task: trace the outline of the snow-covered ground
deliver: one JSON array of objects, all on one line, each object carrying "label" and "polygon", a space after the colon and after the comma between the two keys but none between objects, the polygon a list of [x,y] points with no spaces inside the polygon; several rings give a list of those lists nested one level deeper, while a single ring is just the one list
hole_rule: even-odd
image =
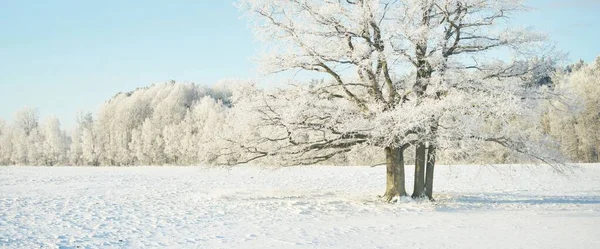
[{"label": "snow-covered ground", "polygon": [[275,170],[257,167],[218,168],[186,167],[83,168],[79,167],[0,167],[0,247],[15,248],[304,248],[600,248],[600,165],[584,165],[565,175],[554,174],[547,166],[438,166],[436,174],[437,203],[406,201],[396,204],[381,203],[375,196],[384,192],[384,167],[294,167]]}]

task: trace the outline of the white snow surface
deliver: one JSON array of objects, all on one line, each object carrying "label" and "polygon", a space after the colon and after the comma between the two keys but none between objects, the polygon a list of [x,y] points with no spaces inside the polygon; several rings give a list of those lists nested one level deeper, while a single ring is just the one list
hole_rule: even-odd
[{"label": "white snow surface", "polygon": [[[376,196],[384,191],[385,167],[295,167],[275,169],[251,166],[228,168],[190,167],[0,167],[0,247],[5,248],[600,248],[600,164],[579,166],[565,174],[557,174],[548,166],[499,165],[495,166],[440,166],[436,168],[435,202],[404,199],[395,204],[382,203]],[[412,178],[412,167],[407,167],[407,177]],[[407,183],[409,194],[413,186],[410,178]]]}]

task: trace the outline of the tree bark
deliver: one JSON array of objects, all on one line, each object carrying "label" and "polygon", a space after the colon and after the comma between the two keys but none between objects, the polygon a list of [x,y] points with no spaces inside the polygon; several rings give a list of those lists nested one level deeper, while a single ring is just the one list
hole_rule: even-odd
[{"label": "tree bark", "polygon": [[391,202],[398,198],[402,196],[407,196],[405,188],[405,179],[404,160],[403,155],[405,147],[404,146],[399,148],[393,147],[387,147],[384,149],[386,157],[386,191],[383,197],[386,202]]},{"label": "tree bark", "polygon": [[434,200],[432,196],[433,188],[434,171],[436,159],[436,148],[434,145],[430,144],[428,147],[427,152],[427,158],[426,175],[425,188],[426,192],[426,196],[432,201]]},{"label": "tree bark", "polygon": [[421,198],[425,196],[425,173],[426,151],[425,144],[421,142],[417,145],[415,159],[415,163],[414,186],[414,190],[411,198]]}]

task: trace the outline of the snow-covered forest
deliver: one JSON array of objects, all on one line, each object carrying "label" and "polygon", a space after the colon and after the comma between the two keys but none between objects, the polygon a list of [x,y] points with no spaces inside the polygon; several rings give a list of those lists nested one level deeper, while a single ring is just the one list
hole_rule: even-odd
[{"label": "snow-covered forest", "polygon": [[[60,121],[56,117],[40,118],[36,108],[24,108],[16,111],[11,121],[0,120],[0,164],[6,165],[175,165],[226,164],[233,147],[231,138],[253,133],[246,130],[253,121],[253,113],[247,112],[250,105],[241,100],[261,90],[252,83],[244,81],[227,81],[211,87],[188,83],[169,82],[138,89],[127,93],[119,93],[105,103],[97,113],[82,113],[78,115],[76,127],[71,130],[62,130]],[[528,86],[550,95],[561,96],[550,100],[541,97],[537,104],[542,115],[541,123],[528,123],[532,131],[550,135],[561,151],[572,162],[598,162],[600,146],[600,58],[589,64],[582,62],[562,67],[556,66],[545,72]],[[511,153],[503,147],[491,143],[483,147],[472,148],[468,156],[443,154],[437,159],[443,162],[480,163],[509,163],[527,160]],[[325,160],[320,163],[336,165],[372,165],[384,162],[383,154],[368,145],[357,145],[356,147]],[[271,158],[261,162],[276,164],[278,160]],[[304,90],[290,87],[279,91],[300,91]],[[250,138],[249,134],[247,138],[238,137],[240,142]],[[238,148],[236,156],[245,152]]]}]

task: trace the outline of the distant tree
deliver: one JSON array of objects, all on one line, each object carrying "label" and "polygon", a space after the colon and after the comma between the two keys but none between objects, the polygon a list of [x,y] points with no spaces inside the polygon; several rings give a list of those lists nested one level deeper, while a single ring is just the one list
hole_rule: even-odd
[{"label": "distant tree", "polygon": [[98,166],[100,163],[100,158],[99,154],[101,153],[100,147],[102,145],[98,144],[99,140],[96,135],[97,134],[92,117],[86,115],[84,121],[82,122],[81,137],[81,157],[83,165],[87,165]]},{"label": "distant tree", "polygon": [[22,162],[22,164],[29,165],[41,166],[46,165],[46,161],[43,154],[44,146],[43,148],[44,142],[44,137],[39,128],[37,127],[30,131],[29,135],[25,139],[25,150],[27,154],[27,158],[25,162]]},{"label": "distant tree", "polygon": [[81,112],[77,114],[76,121],[76,127],[72,130],[71,135],[71,140],[68,157],[69,157],[69,162],[74,165],[89,165],[84,163],[83,154],[83,135],[85,130],[92,129],[93,125],[93,118],[90,112],[85,113]]},{"label": "distant tree", "polygon": [[15,113],[14,117],[13,122],[15,129],[23,132],[27,136],[29,136],[31,132],[39,126],[39,111],[35,108],[25,107],[20,109]]},{"label": "distant tree", "polygon": [[150,165],[161,165],[166,163],[166,160],[164,152],[164,140],[162,136],[162,130],[160,126],[156,126],[149,118],[142,124],[141,130],[142,150],[148,161],[146,162]]},{"label": "distant tree", "polygon": [[66,163],[67,159],[68,143],[69,143],[68,138],[62,129],[61,129],[59,120],[55,117],[49,117],[42,123],[41,127],[41,135],[43,138],[43,143],[41,147],[42,151],[41,152],[43,159],[43,165],[48,165],[52,166]]},{"label": "distant tree", "polygon": [[20,109],[15,113],[13,118],[11,138],[10,138],[12,146],[12,153],[10,161],[14,164],[26,165],[29,164],[39,164],[38,160],[39,158],[40,142],[41,138],[37,129],[39,124],[38,110],[33,108],[26,107],[21,109]]},{"label": "distant tree", "polygon": [[12,164],[11,157],[11,155],[13,150],[13,146],[11,142],[12,131],[10,130],[10,126],[8,126],[4,120],[0,119],[0,165],[8,165]]}]

